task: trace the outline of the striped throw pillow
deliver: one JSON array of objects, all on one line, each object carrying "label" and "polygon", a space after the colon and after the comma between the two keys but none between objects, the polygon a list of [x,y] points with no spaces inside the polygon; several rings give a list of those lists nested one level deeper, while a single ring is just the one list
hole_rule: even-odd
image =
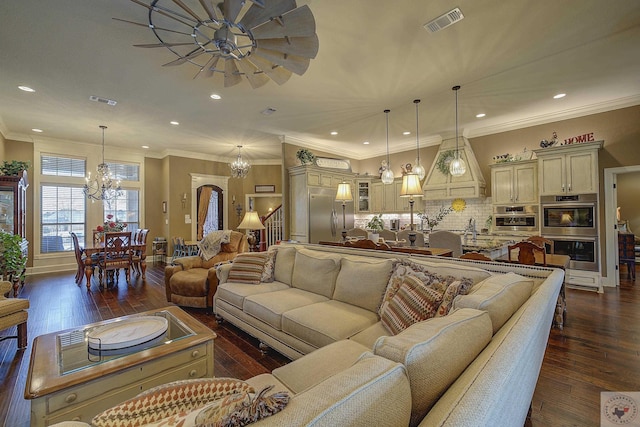
[{"label": "striped throw pillow", "polygon": [[434,317],[443,299],[443,295],[432,288],[425,285],[421,280],[414,276],[406,276],[395,294],[382,309],[381,316],[381,321],[384,327],[391,333],[395,335],[415,323]]},{"label": "striped throw pillow", "polygon": [[228,276],[227,282],[237,283],[258,284],[260,283],[265,264],[269,256],[267,252],[248,252],[238,254],[234,259],[230,270]]}]

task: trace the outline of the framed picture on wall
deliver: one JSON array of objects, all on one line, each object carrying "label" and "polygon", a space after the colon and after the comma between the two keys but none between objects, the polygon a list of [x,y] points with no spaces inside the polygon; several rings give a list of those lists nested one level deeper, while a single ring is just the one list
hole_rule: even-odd
[{"label": "framed picture on wall", "polygon": [[255,193],[275,193],[275,185],[255,185]]}]

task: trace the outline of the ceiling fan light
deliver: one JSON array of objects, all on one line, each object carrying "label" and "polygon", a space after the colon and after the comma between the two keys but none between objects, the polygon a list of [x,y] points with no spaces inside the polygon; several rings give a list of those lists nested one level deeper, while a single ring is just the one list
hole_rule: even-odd
[{"label": "ceiling fan light", "polygon": [[385,184],[392,184],[394,181],[394,175],[393,171],[389,168],[388,168],[383,171],[383,172],[381,176],[381,181]]},{"label": "ceiling fan light", "polygon": [[461,176],[465,174],[466,170],[466,165],[464,161],[460,158],[454,158],[450,163],[449,168],[450,174],[455,177]]}]

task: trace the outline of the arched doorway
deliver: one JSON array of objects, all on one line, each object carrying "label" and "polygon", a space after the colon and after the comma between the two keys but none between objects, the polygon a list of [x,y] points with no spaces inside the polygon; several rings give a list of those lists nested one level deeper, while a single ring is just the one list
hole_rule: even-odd
[{"label": "arched doorway", "polygon": [[213,185],[204,185],[196,189],[196,193],[197,197],[196,201],[197,221],[197,240],[201,240],[206,235],[211,232],[224,229],[223,191],[220,187]]},{"label": "arched doorway", "polygon": [[229,176],[225,176],[207,175],[194,173],[190,173],[191,179],[191,202],[190,215],[184,218],[191,224],[191,233],[190,240],[196,240],[198,233],[197,227],[198,221],[198,188],[205,186],[214,186],[220,188],[222,191],[222,196],[219,200],[223,213],[220,217],[222,222],[222,229],[228,229],[228,215],[229,201],[227,197],[225,196],[228,190],[228,184]]}]

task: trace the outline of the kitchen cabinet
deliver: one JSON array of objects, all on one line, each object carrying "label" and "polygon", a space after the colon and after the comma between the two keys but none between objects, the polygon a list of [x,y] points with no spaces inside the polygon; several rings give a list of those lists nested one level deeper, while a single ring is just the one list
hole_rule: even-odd
[{"label": "kitchen cabinet", "polygon": [[360,180],[356,180],[354,198],[355,196],[355,211],[358,213],[368,213],[372,212],[371,207],[371,180]]},{"label": "kitchen cabinet", "polygon": [[[310,242],[311,234],[311,217],[319,212],[311,212],[312,196],[321,196],[327,200],[326,204],[328,209],[334,208],[336,212],[337,227],[342,230],[342,211],[335,201],[338,184],[344,181],[351,184],[353,197],[358,197],[355,188],[354,174],[348,171],[343,171],[332,169],[325,169],[315,166],[305,166],[290,167],[289,172],[289,214],[290,221],[289,238],[295,240],[306,243]],[[321,223],[314,223],[314,232],[330,224],[329,218]],[[354,204],[359,204],[355,201],[346,203],[347,209],[353,216]],[[332,239],[328,237],[320,240]]]},{"label": "kitchen cabinet", "polygon": [[401,198],[400,195],[402,184],[402,178],[394,180],[393,184],[384,184],[380,181],[374,182],[371,185],[371,213],[379,214],[380,213],[396,213],[409,212],[409,198]]},{"label": "kitchen cabinet", "polygon": [[562,195],[592,193],[597,193],[599,189],[598,168],[598,150],[603,146],[603,141],[589,142],[534,150],[538,158],[539,182],[539,195]]},{"label": "kitchen cabinet", "polygon": [[493,205],[512,204],[538,203],[538,185],[537,160],[526,161],[502,163],[490,165],[491,169],[492,201]]}]

